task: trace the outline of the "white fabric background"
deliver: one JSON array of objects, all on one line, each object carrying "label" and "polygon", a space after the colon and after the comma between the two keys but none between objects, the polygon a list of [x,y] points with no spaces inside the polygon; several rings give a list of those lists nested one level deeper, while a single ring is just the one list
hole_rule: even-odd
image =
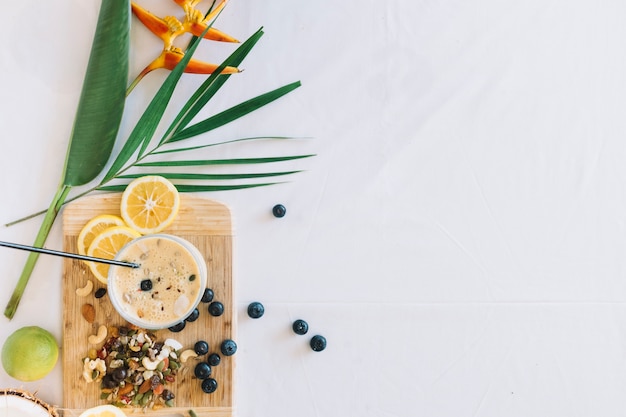
[{"label": "white fabric background", "polygon": [[[218,151],[217,157],[315,153],[317,157],[280,166],[306,170],[278,186],[206,195],[231,206],[236,228],[235,271],[239,313],[237,403],[239,416],[626,416],[626,258],[626,116],[626,2],[603,0],[456,1],[450,0],[340,1],[232,0],[215,26],[244,40],[262,25],[267,33],[244,63],[245,71],[230,80],[215,106],[220,109],[298,79],[304,86],[274,104],[218,132],[224,138],[266,134],[308,137],[292,142],[241,144]],[[1,224],[45,207],[56,190],[88,54],[99,1],[4,2],[0,32],[4,47],[0,58]],[[20,326],[37,324],[61,337],[61,260],[41,257],[15,320],[0,320],[0,341]],[[3,248],[0,252],[0,303],[4,308],[27,255]],[[0,370],[0,386],[29,388],[51,403],[61,403],[59,366],[45,380],[23,385]],[[159,53],[159,41],[137,24],[133,27],[133,75]],[[165,74],[153,73],[132,94],[124,127],[127,133]],[[301,316],[329,340],[326,352],[311,353],[306,339],[291,334],[290,322]],[[32,244],[40,219],[0,230],[1,240]],[[213,44],[201,47],[196,57],[218,63],[232,48]],[[267,313],[260,321],[247,318],[245,308],[253,299],[264,302]],[[139,2],[159,14],[178,12],[173,2]],[[191,75],[183,80],[180,101],[200,82]],[[288,208],[285,219],[272,218],[270,208],[279,201]],[[61,248],[60,222],[50,236],[47,247]]]}]

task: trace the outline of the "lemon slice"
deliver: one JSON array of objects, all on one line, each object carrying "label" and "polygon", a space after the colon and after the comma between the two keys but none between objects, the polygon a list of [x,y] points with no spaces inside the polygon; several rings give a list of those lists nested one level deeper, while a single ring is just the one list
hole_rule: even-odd
[{"label": "lemon slice", "polygon": [[[113,226],[102,231],[94,238],[87,251],[87,255],[100,258],[113,259],[122,247],[129,242],[134,239],[141,236],[140,233],[126,226]],[[87,262],[88,265],[95,277],[104,284],[106,284],[109,267],[107,264],[94,262]]]},{"label": "lemon slice", "polygon": [[165,229],[174,221],[180,206],[180,198],[176,187],[165,177],[151,175],[138,178],[129,183],[122,195],[120,210],[122,217],[128,226],[143,234],[157,233]]},{"label": "lemon slice", "polygon": [[118,216],[107,214],[100,215],[93,218],[82,228],[78,236],[77,243],[77,249],[79,254],[86,255],[89,247],[91,243],[98,234],[109,227],[125,225],[124,220]]},{"label": "lemon slice", "polygon": [[82,413],[81,413],[79,417],[126,417],[126,414],[119,408],[115,406],[111,405],[100,405],[86,410]]}]

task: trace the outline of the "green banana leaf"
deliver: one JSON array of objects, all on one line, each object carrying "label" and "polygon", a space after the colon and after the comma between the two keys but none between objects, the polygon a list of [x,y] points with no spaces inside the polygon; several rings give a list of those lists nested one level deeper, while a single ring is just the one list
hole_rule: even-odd
[{"label": "green banana leaf", "polygon": [[90,56],[66,157],[62,183],[67,186],[75,186],[82,185],[92,180],[101,172],[111,155],[124,110],[126,85],[128,81],[129,63],[130,0],[103,0],[102,3]]},{"label": "green banana leaf", "polygon": [[[82,185],[94,179],[102,170],[110,156],[122,118],[128,74],[130,11],[130,0],[102,0],[97,25],[87,69],[71,135],[60,184],[42,222],[33,246],[43,247],[56,218],[72,187]],[[3,313],[7,318],[13,319],[38,258],[40,254],[31,252],[28,257],[19,279]]]}]

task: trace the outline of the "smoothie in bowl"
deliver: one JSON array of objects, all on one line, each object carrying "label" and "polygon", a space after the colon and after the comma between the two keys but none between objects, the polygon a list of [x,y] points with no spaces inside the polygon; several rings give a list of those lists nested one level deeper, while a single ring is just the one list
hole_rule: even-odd
[{"label": "smoothie in bowl", "polygon": [[181,238],[165,234],[154,234],[136,238],[121,249],[115,259],[140,264],[139,268],[116,266],[110,266],[107,283],[109,295],[114,307],[125,320],[140,327],[153,330],[167,328],[184,320],[198,305],[202,297],[207,281],[207,269],[206,264],[199,250],[189,242]]}]

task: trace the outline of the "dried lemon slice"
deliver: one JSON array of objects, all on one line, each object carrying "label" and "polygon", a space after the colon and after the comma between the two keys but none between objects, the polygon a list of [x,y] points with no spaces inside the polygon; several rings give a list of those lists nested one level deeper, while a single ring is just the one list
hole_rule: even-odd
[{"label": "dried lemon slice", "polygon": [[[97,235],[93,240],[87,251],[87,255],[100,258],[113,259],[122,247],[129,242],[134,239],[141,236],[140,233],[126,226],[115,226],[106,229]],[[92,272],[97,279],[106,285],[109,265],[90,261],[87,263]]]},{"label": "dried lemon slice", "polygon": [[86,410],[82,413],[81,413],[79,417],[126,417],[126,414],[119,408],[113,405],[100,405]]},{"label": "dried lemon slice", "polygon": [[137,178],[128,185],[122,195],[120,210],[122,217],[128,226],[143,234],[157,233],[165,229],[174,221],[180,206],[180,198],[177,189],[169,180],[160,176],[151,175]]},{"label": "dried lemon slice", "polygon": [[123,219],[118,216],[108,214],[104,214],[92,218],[81,230],[77,239],[77,249],[79,254],[86,255],[90,245],[96,236],[101,232],[108,228],[115,226],[124,226],[125,224]]}]

